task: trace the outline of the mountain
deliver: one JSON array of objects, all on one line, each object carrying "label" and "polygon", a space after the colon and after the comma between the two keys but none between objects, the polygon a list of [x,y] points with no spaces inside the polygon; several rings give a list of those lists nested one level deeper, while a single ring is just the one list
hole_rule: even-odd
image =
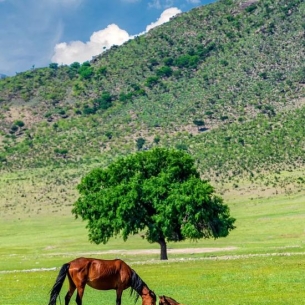
[{"label": "mountain", "polygon": [[[176,16],[169,22],[129,41],[119,47],[115,46],[92,60],[83,64],[74,63],[69,66],[60,66],[53,64],[45,68],[31,70],[0,81],[0,158],[2,171],[36,168],[70,168],[91,167],[95,164],[108,165],[114,158],[143,149],[148,149],[157,145],[187,150],[196,158],[203,177],[219,183],[244,179],[252,181],[272,177],[272,183],[279,183],[278,175],[284,170],[291,172],[304,167],[305,68],[304,59],[305,47],[304,0],[253,0],[249,1],[233,0],[222,0]],[[295,182],[302,183],[302,177],[294,176]]]},{"label": "mountain", "polygon": [[7,77],[5,74],[1,74],[0,72],[0,79],[3,79]]}]

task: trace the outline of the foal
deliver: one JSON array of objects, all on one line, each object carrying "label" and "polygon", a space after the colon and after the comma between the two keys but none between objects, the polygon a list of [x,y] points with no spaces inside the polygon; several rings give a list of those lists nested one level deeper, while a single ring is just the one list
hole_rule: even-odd
[{"label": "foal", "polygon": [[170,297],[166,296],[162,295],[164,296],[159,296],[160,302],[159,300],[159,305],[184,305],[177,302],[177,301]]}]

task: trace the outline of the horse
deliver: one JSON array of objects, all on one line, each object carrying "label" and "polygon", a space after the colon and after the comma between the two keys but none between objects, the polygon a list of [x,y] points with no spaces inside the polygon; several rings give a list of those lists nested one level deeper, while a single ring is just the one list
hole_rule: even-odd
[{"label": "horse", "polygon": [[170,297],[166,296],[162,295],[164,296],[159,296],[159,305],[184,305],[177,302],[177,301]]},{"label": "horse", "polygon": [[68,305],[75,290],[77,291],[76,301],[77,305],[82,305],[82,300],[86,284],[95,289],[100,290],[108,290],[112,289],[116,290],[116,305],[121,305],[121,299],[123,291],[124,290],[131,287],[130,295],[136,294],[135,299],[135,303],[141,295],[142,300],[142,305],[156,305],[156,296],[154,292],[149,289],[147,285],[133,269],[123,261],[119,259],[109,260],[104,260],[92,258],[88,258],[80,257],[62,265],[58,275],[50,293],[49,305],[56,305],[56,301],[66,277],[67,275],[69,282],[69,288],[65,298],[65,305]]}]

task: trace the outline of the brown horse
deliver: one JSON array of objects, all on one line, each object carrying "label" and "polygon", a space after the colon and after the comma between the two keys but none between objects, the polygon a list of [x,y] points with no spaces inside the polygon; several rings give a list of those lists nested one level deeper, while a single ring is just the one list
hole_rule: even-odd
[{"label": "brown horse", "polygon": [[69,289],[65,297],[65,305],[68,305],[73,294],[76,288],[77,292],[76,301],[77,305],[82,305],[82,299],[85,287],[86,284],[95,289],[102,290],[116,289],[116,305],[121,305],[121,297],[124,289],[131,287],[131,296],[135,290],[136,294],[136,302],[140,295],[142,298],[142,305],[156,305],[156,296],[154,292],[150,290],[144,281],[139,276],[136,272],[123,261],[119,259],[111,260],[103,260],[91,258],[78,258],[63,265],[60,270],[55,283],[51,291],[49,305],[56,305],[56,300],[59,295],[61,289],[66,276],[68,276],[69,284]]},{"label": "brown horse", "polygon": [[159,305],[184,305],[177,302],[177,301],[170,297],[166,296],[162,295],[164,296],[159,296],[160,302],[159,300]]}]

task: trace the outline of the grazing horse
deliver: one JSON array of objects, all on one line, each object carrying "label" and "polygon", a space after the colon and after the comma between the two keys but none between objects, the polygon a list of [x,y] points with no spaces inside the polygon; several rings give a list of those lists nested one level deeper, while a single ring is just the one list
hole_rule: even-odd
[{"label": "grazing horse", "polygon": [[177,301],[170,297],[166,296],[162,295],[164,296],[159,296],[160,302],[159,300],[159,305],[184,305],[177,302]]},{"label": "grazing horse", "polygon": [[49,305],[56,305],[56,300],[59,295],[61,289],[66,276],[68,277],[69,283],[69,289],[65,297],[65,305],[68,305],[73,294],[76,288],[77,292],[76,301],[77,305],[82,305],[82,299],[85,287],[86,284],[95,289],[102,290],[116,289],[116,305],[121,305],[121,297],[124,289],[131,287],[131,295],[136,291],[136,302],[140,295],[142,298],[142,305],[156,305],[156,296],[154,292],[148,288],[146,284],[133,269],[120,259],[110,260],[103,260],[91,258],[78,258],[63,265],[60,270],[55,283],[50,293],[50,298]]}]

